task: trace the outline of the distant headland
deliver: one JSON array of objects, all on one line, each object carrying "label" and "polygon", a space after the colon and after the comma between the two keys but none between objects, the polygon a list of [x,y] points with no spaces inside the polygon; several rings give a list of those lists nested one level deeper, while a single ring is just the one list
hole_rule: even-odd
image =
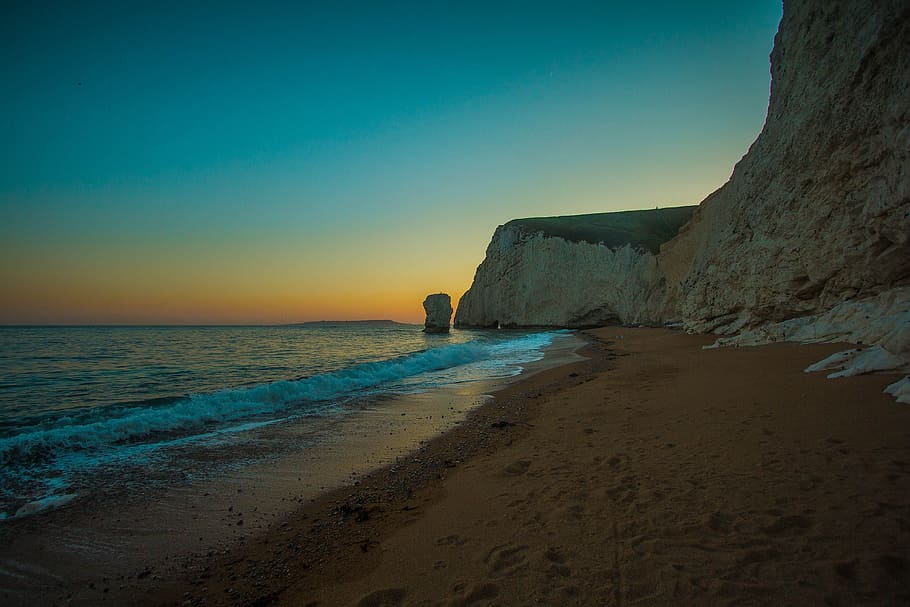
[{"label": "distant headland", "polygon": [[351,325],[362,326],[366,325],[375,326],[410,326],[410,323],[403,323],[386,319],[379,319],[377,320],[330,320],[310,321],[298,323],[290,323],[285,326],[316,327],[328,327],[342,325]]}]

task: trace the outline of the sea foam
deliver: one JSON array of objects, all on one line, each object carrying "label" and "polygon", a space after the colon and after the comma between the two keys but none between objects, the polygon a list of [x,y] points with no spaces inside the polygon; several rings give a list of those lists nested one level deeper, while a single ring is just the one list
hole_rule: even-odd
[{"label": "sea foam", "polygon": [[501,367],[539,358],[539,351],[553,339],[551,333],[529,335],[493,344],[474,341],[437,347],[392,359],[355,365],[338,371],[302,378],[188,396],[170,403],[153,406],[135,406],[92,413],[97,419],[86,419],[78,415],[68,415],[22,429],[18,434],[0,439],[0,463],[6,468],[46,464],[68,452],[83,452],[169,437],[176,433],[185,434],[208,430],[217,425],[281,412],[286,415],[324,415],[338,412],[338,405],[351,398],[368,394],[371,389],[426,373],[493,359]]},{"label": "sea foam", "polygon": [[512,334],[495,332],[476,335],[469,341],[441,345],[376,361],[359,363],[306,377],[190,394],[182,397],[158,397],[131,403],[99,407],[89,406],[30,418],[24,425],[9,426],[14,432],[0,437],[0,520],[23,517],[64,505],[91,487],[102,471],[116,471],[125,466],[170,466],[167,448],[215,444],[228,440],[233,441],[259,428],[292,419],[338,416],[357,409],[349,403],[378,394],[417,392],[444,385],[514,375],[528,362],[539,360],[558,332]]}]

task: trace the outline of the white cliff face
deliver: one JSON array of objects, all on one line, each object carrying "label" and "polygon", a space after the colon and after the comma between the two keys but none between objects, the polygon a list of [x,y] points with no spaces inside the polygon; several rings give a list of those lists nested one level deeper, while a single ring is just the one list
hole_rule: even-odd
[{"label": "white cliff face", "polygon": [[[467,325],[579,325],[608,323],[653,323],[680,319],[687,330],[739,336],[718,343],[744,345],[778,341],[853,341],[861,346],[817,365],[835,376],[892,369],[910,371],[910,45],[910,4],[905,0],[787,0],[772,56],[772,92],[765,127],[724,186],[704,200],[675,237],[662,244],[658,256],[630,246],[615,248],[511,232],[500,226],[470,289],[462,299],[455,321]],[[898,398],[910,402],[910,384],[906,378],[887,389]]]},{"label": "white cliff face", "polygon": [[[685,230],[663,247],[658,261],[667,279],[670,297],[689,331],[732,335],[716,345],[747,345],[779,341],[851,342],[858,345],[811,366],[806,371],[828,371],[831,378],[881,371],[910,372],[910,51],[910,5],[904,0],[816,2],[788,0],[772,56],[772,93],[765,127],[726,185],[703,202]],[[901,402],[910,402],[910,384],[906,377],[885,389]]]},{"label": "white cliff face", "polygon": [[506,225],[497,229],[489,246],[483,263],[478,267],[472,287],[461,299],[455,319],[456,326],[506,327],[533,326],[583,327],[614,323],[659,323],[666,315],[666,297],[663,279],[659,274],[654,254],[628,245],[617,248],[583,242],[571,242],[559,237],[546,236],[541,232],[529,233],[516,226]]},{"label": "white cliff face", "polygon": [[729,334],[800,316],[820,314],[845,301],[864,299],[910,282],[910,7],[905,0],[815,2],[791,0],[785,3],[783,18],[772,55],[772,93],[765,127],[726,185],[703,202],[684,232],[664,246],[658,261],[666,275],[672,298],[689,331]]},{"label": "white cliff face", "polygon": [[676,237],[662,245],[656,259],[645,253],[538,236],[528,238],[519,231],[499,228],[455,319],[461,325],[577,325],[610,322],[657,322],[682,319],[690,331],[728,334],[797,317],[822,313],[845,301],[867,298],[910,283],[910,7],[905,0],[840,0],[836,2],[788,0],[772,56],[772,93],[765,128],[725,185],[706,199]]}]

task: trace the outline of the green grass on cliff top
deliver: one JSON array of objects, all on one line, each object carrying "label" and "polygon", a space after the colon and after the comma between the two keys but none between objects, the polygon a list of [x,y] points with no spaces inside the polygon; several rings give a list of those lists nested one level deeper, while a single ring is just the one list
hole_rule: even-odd
[{"label": "green grass on cliff top", "polygon": [[531,233],[540,232],[552,237],[559,237],[572,242],[602,243],[611,248],[618,248],[626,244],[647,249],[657,255],[660,245],[674,237],[682,226],[689,220],[698,205],[689,206],[579,215],[518,219],[510,221],[505,226],[519,227],[523,231]]}]

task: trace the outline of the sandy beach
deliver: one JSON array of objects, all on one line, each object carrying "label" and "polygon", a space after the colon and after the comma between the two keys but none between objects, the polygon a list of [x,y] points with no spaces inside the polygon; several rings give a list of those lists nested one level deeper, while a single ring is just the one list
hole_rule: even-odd
[{"label": "sandy beach", "polygon": [[823,606],[910,605],[910,0],[762,0],[726,3],[668,3],[655,12],[632,3],[222,3],[217,10],[164,3],[10,3],[6,16],[8,147],[0,188],[0,581],[0,607],[200,607]]},{"label": "sandy beach", "polygon": [[185,565],[186,580],[174,584],[163,581],[138,586],[149,604],[282,605],[805,605],[906,604],[910,599],[910,410],[880,393],[894,376],[865,376],[834,380],[802,369],[838,349],[838,345],[783,345],[703,350],[712,338],[656,329],[605,328],[589,332],[588,360],[545,371],[504,390],[461,425],[395,465],[364,478],[360,486],[338,490],[308,504],[254,540]]}]

